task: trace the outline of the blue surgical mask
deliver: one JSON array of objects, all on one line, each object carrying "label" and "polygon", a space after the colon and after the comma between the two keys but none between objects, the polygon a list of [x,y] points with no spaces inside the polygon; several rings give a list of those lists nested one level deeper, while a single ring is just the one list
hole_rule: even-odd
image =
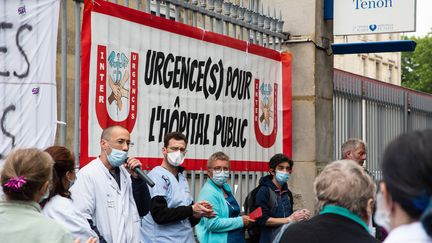
[{"label": "blue surgical mask", "polygon": [[219,172],[213,172],[213,175],[212,180],[216,185],[221,186],[228,180],[229,176],[229,171],[223,171],[223,170]]},{"label": "blue surgical mask", "polygon": [[111,166],[115,167],[119,167],[120,166],[126,162],[128,154],[128,152],[122,150],[114,149],[116,148],[111,148],[111,152],[108,156],[107,154],[108,163],[109,162]]},{"label": "blue surgical mask", "polygon": [[277,182],[281,185],[285,184],[289,178],[289,174],[284,172],[278,171],[276,171],[275,178]]}]

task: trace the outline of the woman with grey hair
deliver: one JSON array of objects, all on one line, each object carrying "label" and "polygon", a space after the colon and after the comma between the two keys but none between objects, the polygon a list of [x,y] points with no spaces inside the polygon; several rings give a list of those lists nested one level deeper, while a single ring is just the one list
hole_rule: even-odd
[{"label": "woman with grey hair", "polygon": [[213,206],[213,210],[217,213],[215,217],[211,218],[202,218],[196,229],[198,239],[200,243],[213,242],[223,243],[226,242],[234,242],[239,243],[244,242],[244,228],[248,226],[253,221],[246,215],[240,216],[240,207],[234,197],[231,189],[227,181],[229,177],[230,165],[229,157],[224,152],[216,152],[209,157],[207,167],[207,174],[209,178],[201,190],[199,196],[199,201],[203,200],[207,201]]},{"label": "woman with grey hair", "polygon": [[320,214],[307,221],[295,223],[289,226],[283,234],[280,242],[301,243],[327,242],[338,243],[366,243],[380,242],[369,235],[367,223],[372,215],[372,206],[374,201],[375,189],[375,185],[372,179],[364,170],[364,169],[352,160],[342,160],[329,163],[315,180],[314,185],[315,194],[317,199],[317,208]]}]

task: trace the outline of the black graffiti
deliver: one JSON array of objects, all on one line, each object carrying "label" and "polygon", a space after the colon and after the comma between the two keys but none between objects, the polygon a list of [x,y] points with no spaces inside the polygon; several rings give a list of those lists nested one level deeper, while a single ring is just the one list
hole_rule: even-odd
[{"label": "black graffiti", "polygon": [[[25,30],[30,31],[32,31],[33,27],[29,24],[25,24],[20,26],[17,30],[15,37],[15,43],[19,51],[25,60],[26,66],[25,70],[21,73],[20,74],[16,71],[14,69],[13,74],[14,76],[21,79],[27,77],[29,73],[30,67],[30,63],[29,61],[26,53],[20,42],[20,38],[24,32]],[[4,22],[0,22],[0,33],[2,30],[6,31],[13,28],[13,24],[12,23]],[[2,70],[4,71],[0,71],[0,76],[4,76],[6,77],[10,76],[10,71],[6,70]],[[8,50],[7,46],[0,46],[0,54],[2,53],[6,53],[9,51]]]},{"label": "black graffiti", "polygon": [[[15,146],[15,136],[11,134],[11,133],[6,130],[5,126],[6,118],[8,113],[16,110],[16,109],[15,105],[12,104],[7,107],[6,108],[3,112],[0,122],[0,127],[3,134],[4,135],[11,138],[12,142],[12,148],[16,147]],[[4,157],[2,156],[4,155],[0,154],[0,159]]]}]

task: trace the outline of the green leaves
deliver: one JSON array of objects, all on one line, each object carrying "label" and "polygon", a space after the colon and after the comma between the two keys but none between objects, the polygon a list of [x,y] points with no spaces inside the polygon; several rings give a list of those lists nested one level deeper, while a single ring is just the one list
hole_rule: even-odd
[{"label": "green leaves", "polygon": [[403,39],[408,40],[408,39],[413,40],[417,43],[416,51],[412,52],[403,52],[402,55],[401,72],[402,70],[402,86],[425,92],[432,94],[432,32],[424,37],[411,37],[403,36]]}]

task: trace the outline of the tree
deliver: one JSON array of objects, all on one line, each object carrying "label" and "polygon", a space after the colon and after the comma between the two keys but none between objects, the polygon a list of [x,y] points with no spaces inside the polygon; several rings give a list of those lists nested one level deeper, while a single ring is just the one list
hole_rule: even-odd
[{"label": "tree", "polygon": [[402,75],[401,82],[403,86],[432,94],[432,32],[424,37],[402,37],[406,40],[408,39],[413,40],[418,44],[414,52],[403,52],[402,55],[401,67]]}]

